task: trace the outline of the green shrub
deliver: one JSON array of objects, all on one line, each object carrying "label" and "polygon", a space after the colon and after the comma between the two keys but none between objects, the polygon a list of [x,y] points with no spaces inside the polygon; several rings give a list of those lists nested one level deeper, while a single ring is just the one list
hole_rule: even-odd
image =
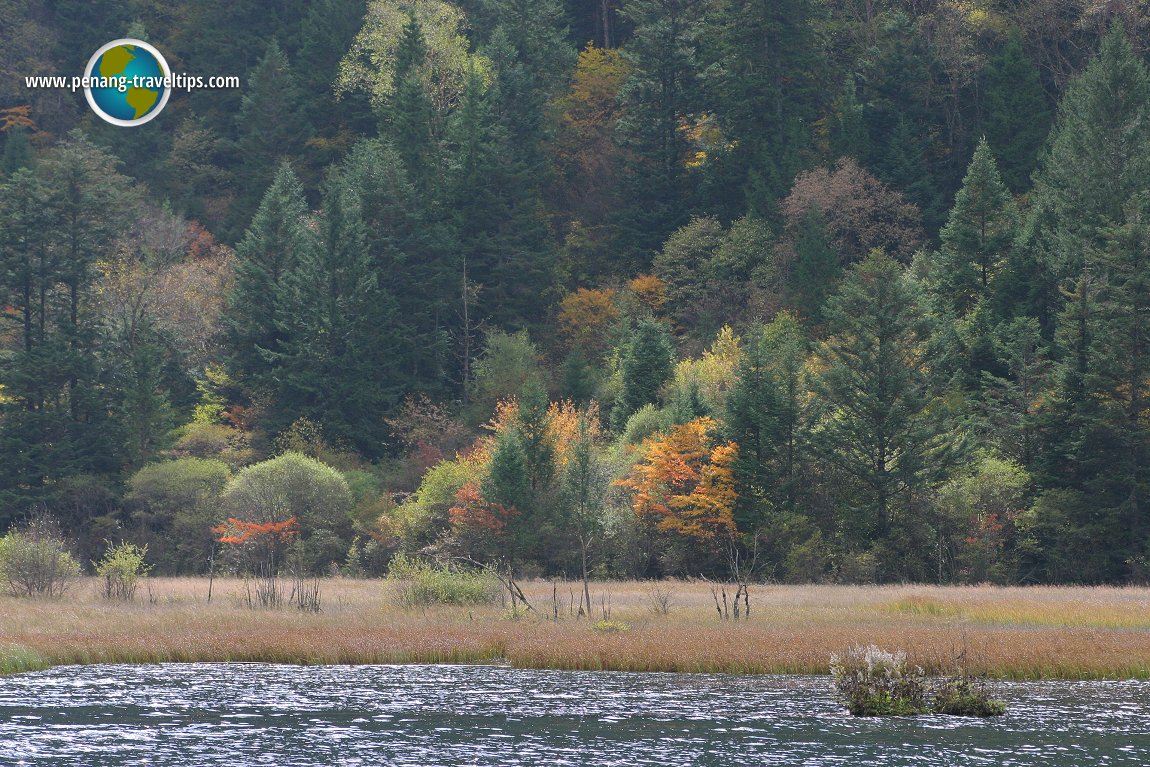
[{"label": "green shrub", "polygon": [[20,530],[11,531],[0,540],[0,579],[14,596],[37,596],[59,597],[81,573],[80,565],[69,552],[71,545],[63,536],[54,520],[47,517],[39,517],[30,521]]},{"label": "green shrub", "polygon": [[[309,573],[326,573],[332,563],[343,559],[351,538],[351,521],[352,497],[347,482],[337,469],[300,453],[288,452],[269,460],[243,468],[227,483],[222,496],[222,507],[227,516],[248,522],[268,524],[295,517],[303,547],[303,567]],[[276,563],[272,562],[268,564],[274,572]]]},{"label": "green shrub", "polygon": [[935,687],[932,708],[933,713],[961,716],[984,717],[997,716],[1005,713],[1006,707],[1003,701],[992,699],[978,679],[966,675],[945,678]]},{"label": "green shrub", "polygon": [[394,583],[397,601],[406,606],[426,606],[435,604],[458,605],[472,605],[492,603],[499,598],[500,586],[498,579],[489,572],[460,570],[449,566],[438,565],[398,553],[391,561],[387,578]]},{"label": "green shrub", "polygon": [[921,667],[907,667],[905,651],[890,653],[873,645],[850,647],[844,658],[832,656],[831,671],[837,693],[853,716],[914,715],[928,712],[927,690],[924,672]]},{"label": "green shrub", "polygon": [[145,577],[151,570],[150,566],[144,564],[144,558],[147,552],[147,546],[139,546],[128,543],[122,543],[116,547],[110,545],[103,558],[95,564],[97,575],[104,579],[104,594],[106,598],[127,601],[133,601],[140,577]]}]

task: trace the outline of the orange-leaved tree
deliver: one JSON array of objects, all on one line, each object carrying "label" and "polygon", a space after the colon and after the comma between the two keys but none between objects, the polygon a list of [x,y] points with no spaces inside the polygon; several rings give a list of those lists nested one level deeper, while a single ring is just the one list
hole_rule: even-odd
[{"label": "orange-leaved tree", "polygon": [[734,442],[714,443],[712,437],[717,425],[713,418],[703,417],[673,427],[667,434],[657,434],[644,441],[641,447],[643,457],[618,484],[635,491],[633,508],[640,517],[653,520],[657,530],[677,535],[714,553],[735,544],[737,535],[733,509],[737,497],[732,470],[739,448]]},{"label": "orange-leaved tree", "polygon": [[281,601],[277,581],[280,564],[284,560],[287,548],[295,539],[299,531],[299,526],[295,515],[284,520],[261,523],[228,518],[227,523],[211,528],[218,542],[235,547],[240,557],[240,564],[244,571],[254,574],[257,578],[256,599],[263,607],[277,607]]},{"label": "orange-leaved tree", "polygon": [[468,481],[455,494],[456,504],[449,509],[449,515],[454,543],[460,553],[475,561],[488,561],[498,558],[499,551],[505,541],[507,525],[510,519],[518,514],[518,509],[487,501],[483,496],[480,481]]}]

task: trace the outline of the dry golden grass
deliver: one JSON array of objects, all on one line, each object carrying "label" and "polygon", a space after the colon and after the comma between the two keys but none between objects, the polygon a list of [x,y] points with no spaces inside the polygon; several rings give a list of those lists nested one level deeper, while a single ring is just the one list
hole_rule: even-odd
[{"label": "dry golden grass", "polygon": [[[571,615],[580,587],[571,583],[531,582],[522,585],[536,612],[515,618],[502,607],[403,609],[390,597],[390,585],[380,581],[335,579],[321,582],[322,613],[247,608],[242,581],[216,579],[212,603],[206,603],[207,581],[198,579],[154,579],[133,604],[104,602],[94,579],[80,583],[61,600],[41,601],[0,597],[0,672],[57,664],[106,662],[255,661],[312,664],[324,663],[507,662],[516,667],[757,673],[827,673],[829,656],[857,642],[907,650],[913,662],[930,667],[951,667],[959,656],[967,670],[1014,678],[1150,678],[1150,588],[1068,588],[771,586],[751,587],[751,619],[737,623],[719,621],[710,585],[703,583],[595,583],[592,590],[595,606],[591,620]],[[605,633],[592,626],[607,614],[630,629]],[[671,598],[669,615],[655,611],[656,588]]]}]

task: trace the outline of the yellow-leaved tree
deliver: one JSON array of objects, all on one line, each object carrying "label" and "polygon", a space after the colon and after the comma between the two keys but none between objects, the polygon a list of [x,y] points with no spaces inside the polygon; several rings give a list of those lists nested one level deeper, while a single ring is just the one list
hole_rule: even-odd
[{"label": "yellow-leaved tree", "polygon": [[733,442],[716,442],[712,439],[718,423],[709,417],[701,417],[673,427],[667,434],[657,434],[644,441],[640,449],[643,457],[618,484],[634,491],[633,509],[640,517],[653,521],[656,530],[676,536],[684,543],[711,555],[727,553],[736,545],[738,532],[733,515],[736,493],[732,469],[738,454],[738,445]]}]

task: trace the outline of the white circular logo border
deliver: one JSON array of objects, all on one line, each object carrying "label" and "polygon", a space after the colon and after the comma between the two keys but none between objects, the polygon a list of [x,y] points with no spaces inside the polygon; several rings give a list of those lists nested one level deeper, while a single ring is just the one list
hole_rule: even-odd
[{"label": "white circular logo border", "polygon": [[[85,87],[84,91],[87,102],[94,112],[103,120],[114,125],[126,127],[132,127],[145,124],[157,116],[166,106],[173,88],[169,85],[164,90],[159,102],[152,110],[142,117],[132,120],[125,120],[111,116],[102,110],[95,101],[90,87]],[[89,60],[84,73],[85,78],[91,77],[96,64],[102,55],[110,49],[124,45],[141,47],[153,56],[159,65],[164,77],[171,77],[171,70],[162,54],[153,46],[141,40],[129,38],[121,38],[107,43],[98,49]]]}]

